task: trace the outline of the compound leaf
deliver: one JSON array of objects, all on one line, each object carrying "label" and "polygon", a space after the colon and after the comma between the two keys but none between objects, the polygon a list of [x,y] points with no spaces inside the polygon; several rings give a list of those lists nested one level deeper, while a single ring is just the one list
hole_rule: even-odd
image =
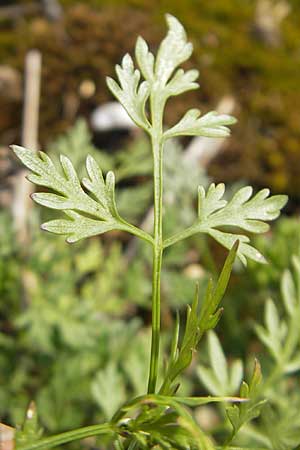
[{"label": "compound leaf", "polygon": [[230,443],[242,426],[248,422],[259,416],[262,408],[265,404],[266,400],[258,400],[259,390],[262,380],[261,368],[258,360],[255,360],[254,368],[251,379],[249,385],[244,381],[242,384],[240,391],[240,397],[249,399],[249,401],[241,403],[238,405],[234,405],[227,408],[226,412],[230,422],[233,428],[232,434],[230,438]]},{"label": "compound leaf", "polygon": [[125,393],[124,382],[115,363],[110,362],[105,368],[101,370],[96,374],[95,378],[92,383],[91,388],[92,394],[95,400],[101,408],[106,418],[110,419],[115,412],[125,400]]},{"label": "compound leaf", "polygon": [[219,229],[225,226],[230,227],[236,227],[249,232],[256,233],[261,233],[269,230],[269,225],[264,221],[270,221],[276,219],[279,215],[281,210],[287,202],[287,196],[283,195],[277,195],[269,197],[270,192],[269,189],[263,189],[251,198],[253,191],[252,187],[248,186],[240,189],[229,202],[222,199],[225,191],[225,187],[223,183],[216,185],[212,183],[206,193],[201,185],[198,191],[198,220],[195,226],[195,230],[207,233],[220,243],[227,248],[231,248],[236,239],[240,241],[239,249],[237,254],[243,263],[246,264],[246,257],[259,262],[265,262],[264,257],[254,248],[248,244],[249,238],[245,235],[226,232]]},{"label": "compound leaf", "polygon": [[199,365],[197,369],[197,374],[199,378],[208,391],[214,395],[232,395],[238,392],[243,376],[243,365],[241,360],[235,360],[229,365],[228,365],[220,342],[216,334],[211,330],[208,334],[208,347],[209,367]]},{"label": "compound leaf", "polygon": [[261,341],[266,345],[275,360],[279,361],[283,360],[284,347],[286,342],[287,326],[286,322],[280,319],[278,311],[274,303],[271,299],[268,299],[265,306],[265,313],[264,315],[265,327],[259,324],[255,324],[255,329],[256,333]]},{"label": "compound leaf", "polygon": [[[236,119],[230,115],[220,114],[214,111],[208,113],[201,117],[200,116],[201,112],[197,109],[190,109],[176,125],[164,133],[164,138],[170,138],[185,135],[211,137],[217,138],[220,137],[226,137],[230,135],[230,129],[225,125],[230,125],[236,123]],[[189,73],[188,71],[185,76]]]},{"label": "compound leaf", "polygon": [[163,85],[165,85],[176,68],[190,57],[194,48],[191,43],[187,42],[187,37],[184,28],[178,20],[173,16],[167,13],[166,18],[169,29],[167,35],[160,45],[157,56],[155,66],[155,78]]},{"label": "compound leaf", "polygon": [[183,69],[178,69],[173,77],[167,85],[165,91],[168,97],[171,96],[175,96],[190,90],[198,89],[199,84],[195,82],[199,75],[198,70],[193,69],[185,72]]},{"label": "compound leaf", "polygon": [[[57,169],[50,158],[43,152],[36,153],[19,146],[12,146],[14,153],[32,172],[27,177],[30,181],[38,185],[47,187],[56,193],[35,193],[31,196],[36,202],[44,206],[54,209],[62,210],[72,220],[61,219],[49,221],[42,225],[42,229],[58,234],[67,235],[67,242],[75,242],[83,238],[103,233],[110,230],[117,229],[129,231],[128,227],[118,214],[115,202],[115,181],[113,172],[109,172],[104,180],[102,171],[93,157],[88,156],[86,162],[88,177],[83,179],[81,183],[71,162],[67,157],[61,155],[60,159],[62,174]],[[84,190],[82,186],[84,186],[89,193]]]},{"label": "compound leaf", "polygon": [[160,394],[168,394],[172,393],[176,390],[175,379],[191,364],[193,353],[197,347],[201,338],[206,331],[216,326],[220,317],[222,310],[219,306],[227,287],[238,246],[238,241],[230,251],[226,259],[223,269],[215,287],[213,285],[212,281],[209,281],[205,297],[202,303],[200,313],[198,310],[199,294],[197,286],[194,299],[192,306],[188,305],[185,329],[181,345],[178,346],[179,324],[179,320],[177,316],[174,335],[172,341],[171,356],[164,381],[160,390]]},{"label": "compound leaf", "polygon": [[140,71],[134,68],[133,60],[129,54],[126,54],[123,58],[121,66],[117,64],[116,68],[119,84],[111,78],[107,76],[107,85],[111,92],[115,96],[125,109],[133,121],[140,127],[148,131],[150,125],[146,116],[145,109],[145,105],[150,93],[150,87],[148,81],[143,81],[140,85]]}]

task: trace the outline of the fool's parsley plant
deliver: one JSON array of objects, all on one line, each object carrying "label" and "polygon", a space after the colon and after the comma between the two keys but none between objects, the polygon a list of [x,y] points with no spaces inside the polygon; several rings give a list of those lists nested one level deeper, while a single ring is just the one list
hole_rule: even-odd
[{"label": "fool's parsley plant", "polygon": [[[17,446],[23,450],[36,450],[49,449],[65,443],[91,436],[105,436],[105,442],[117,449],[213,449],[217,446],[210,436],[197,425],[189,408],[212,402],[228,402],[240,404],[228,410],[228,416],[236,434],[246,419],[255,416],[247,406],[247,399],[260,379],[260,372],[257,363],[250,386],[243,384],[240,391],[241,397],[224,396],[192,397],[180,397],[180,375],[191,363],[193,355],[203,335],[215,327],[221,316],[220,304],[225,292],[236,254],[245,265],[250,258],[263,264],[264,258],[250,243],[250,234],[266,232],[269,226],[267,222],[276,219],[288,199],[283,195],[270,196],[269,189],[264,189],[253,195],[253,189],[248,186],[241,189],[229,201],[224,199],[225,184],[211,184],[206,191],[202,186],[198,186],[198,217],[188,228],[172,236],[163,236],[163,158],[168,158],[164,151],[166,141],[174,137],[187,136],[202,136],[216,138],[230,136],[229,126],[237,122],[232,116],[215,112],[203,114],[197,109],[188,110],[177,124],[169,128],[164,126],[164,110],[167,101],[172,97],[197,88],[198,70],[184,70],[180,66],[191,56],[193,49],[180,22],[174,16],[166,15],[168,32],[154,57],[143,37],[138,37],[135,49],[135,62],[129,54],[125,55],[120,64],[116,66],[116,79],[107,78],[108,88],[125,109],[135,124],[146,132],[151,142],[153,161],[154,211],[153,233],[148,233],[125,220],[119,213],[115,198],[115,175],[109,171],[104,178],[101,168],[92,156],[86,158],[86,176],[80,179],[69,159],[62,155],[60,159],[61,169],[57,168],[47,154],[16,146],[11,147],[15,154],[30,171],[28,180],[47,189],[32,195],[33,200],[46,207],[61,211],[65,216],[42,224],[42,229],[54,233],[64,235],[69,243],[114,230],[128,232],[151,246],[153,255],[152,296],[152,331],[150,365],[147,391],[141,397],[130,399],[104,424],[90,426],[50,437],[26,436],[27,422],[23,432],[25,436],[19,435]],[[161,272],[164,252],[169,247],[191,236],[200,233],[208,235],[230,251],[217,282],[209,281],[204,298],[199,299],[197,287],[192,305],[188,306],[184,330],[180,331],[180,317],[177,317],[169,356],[162,380],[158,384],[158,374],[162,364],[160,352],[160,318]],[[260,330],[260,334],[265,336],[264,340],[269,342],[267,332]],[[229,448],[227,439],[220,448]]]}]

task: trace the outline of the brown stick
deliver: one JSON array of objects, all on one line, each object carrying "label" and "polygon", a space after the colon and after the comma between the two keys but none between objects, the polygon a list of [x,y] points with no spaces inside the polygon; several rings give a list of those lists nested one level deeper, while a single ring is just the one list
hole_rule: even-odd
[{"label": "brown stick", "polygon": [[34,14],[40,12],[42,9],[40,5],[36,2],[32,2],[25,5],[0,6],[0,19],[13,19],[11,20],[17,19],[25,15]]},{"label": "brown stick", "polygon": [[[37,150],[38,146],[38,130],[39,108],[40,90],[41,68],[41,53],[37,50],[32,50],[27,53],[25,63],[25,75],[24,98],[22,136],[22,145],[33,150]],[[29,197],[32,192],[32,186],[25,178],[28,170],[21,170],[18,174],[15,181],[14,200],[12,207],[12,211],[17,238],[19,244],[24,246],[29,244],[29,240],[28,219],[30,211],[30,206]]]},{"label": "brown stick", "polygon": [[13,450],[14,448],[14,439],[15,429],[0,423],[0,450]]}]

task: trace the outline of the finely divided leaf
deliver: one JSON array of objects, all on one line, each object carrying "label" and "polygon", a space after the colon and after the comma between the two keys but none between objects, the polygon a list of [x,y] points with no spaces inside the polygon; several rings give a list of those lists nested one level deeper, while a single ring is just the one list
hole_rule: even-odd
[{"label": "finely divided leaf", "polygon": [[125,109],[133,121],[140,127],[148,131],[150,126],[145,111],[145,105],[150,93],[150,87],[148,81],[143,81],[140,85],[140,71],[134,69],[134,65],[130,55],[126,54],[123,58],[121,66],[117,64],[116,68],[119,84],[111,78],[107,76],[107,83],[108,87],[114,96],[115,96]]},{"label": "finely divided leaf", "polygon": [[284,356],[284,346],[286,341],[287,327],[285,321],[280,321],[279,314],[274,302],[269,298],[265,306],[265,312],[264,316],[265,322],[265,327],[259,324],[255,324],[255,329],[256,333],[261,341],[267,346],[274,359],[279,362],[283,360]]},{"label": "finely divided leaf", "polygon": [[238,247],[238,241],[230,251],[223,268],[221,274],[215,287],[211,281],[209,282],[204,300],[203,300],[200,312],[198,310],[199,294],[197,285],[194,300],[192,306],[187,305],[187,313],[185,329],[181,345],[178,347],[179,321],[177,317],[174,335],[172,340],[171,355],[167,369],[166,375],[162,386],[160,390],[160,394],[173,394],[176,389],[175,380],[190,364],[192,360],[193,353],[196,349],[204,332],[216,326],[220,317],[222,311],[219,307],[227,286]]},{"label": "finely divided leaf", "polygon": [[214,395],[222,396],[235,394],[239,390],[243,375],[243,366],[241,360],[236,360],[229,365],[228,365],[220,342],[217,336],[213,331],[209,331],[208,336],[208,348],[209,366],[198,365],[197,372],[199,378],[208,391]]},{"label": "finely divided leaf", "polygon": [[167,13],[166,18],[169,30],[167,35],[161,44],[157,56],[155,66],[155,75],[157,80],[163,85],[165,85],[176,68],[190,57],[194,48],[191,43],[187,42],[186,32],[181,24],[176,18]]},{"label": "finely divided leaf", "polygon": [[209,282],[207,288],[206,292],[201,308],[199,319],[199,325],[203,332],[204,332],[215,327],[219,320],[222,311],[219,307],[221,301],[225,293],[229,280],[235,258],[238,253],[239,247],[239,243],[237,240],[229,252],[221,273],[215,288],[214,287],[212,281]]},{"label": "finely divided leaf", "polygon": [[146,42],[142,37],[138,37],[136,44],[135,53],[136,59],[138,63],[140,69],[145,79],[146,80],[151,83],[153,81],[154,77],[154,58],[153,54],[149,51],[148,46]]},{"label": "finely divided leaf", "polygon": [[262,408],[266,402],[265,400],[259,400],[259,391],[262,380],[261,368],[258,360],[255,360],[254,368],[252,376],[249,385],[245,382],[243,382],[240,391],[240,396],[243,398],[248,398],[250,401],[241,404],[232,406],[227,408],[226,412],[229,419],[233,428],[231,436],[229,442],[226,443],[228,444],[231,442],[242,426],[248,422],[259,416]]},{"label": "finely divided leaf", "polygon": [[125,394],[124,381],[116,364],[111,361],[106,367],[98,372],[95,377],[91,385],[91,390],[93,397],[100,407],[105,415],[106,419],[111,419],[112,416],[125,400]]},{"label": "finely divided leaf", "polygon": [[112,223],[108,221],[101,221],[92,219],[84,216],[72,210],[68,211],[68,210],[64,213],[72,220],[64,219],[58,219],[49,221],[41,225],[41,228],[46,231],[58,234],[67,236],[67,243],[73,243],[85,238],[98,235],[114,229],[116,228],[116,224]]},{"label": "finely divided leaf", "polygon": [[28,180],[38,185],[47,187],[56,193],[35,193],[31,196],[38,204],[54,209],[63,210],[71,220],[60,219],[50,221],[42,225],[43,229],[54,233],[66,235],[68,242],[75,242],[85,237],[91,236],[115,229],[124,229],[124,225],[116,209],[114,191],[114,174],[110,171],[104,180],[101,170],[96,162],[91,156],[87,157],[86,167],[89,178],[84,178],[82,184],[90,193],[90,195],[84,190],[70,160],[66,156],[61,156],[60,160],[62,168],[62,173],[59,172],[49,157],[43,152],[36,153],[19,146],[12,146],[14,153],[32,172],[28,176]]},{"label": "finely divided leaf", "polygon": [[242,262],[246,264],[246,257],[259,262],[265,262],[263,256],[254,248],[248,244],[249,240],[247,236],[240,234],[235,234],[220,230],[223,226],[237,227],[243,230],[254,233],[261,233],[269,230],[269,225],[264,221],[270,221],[276,219],[279,215],[281,210],[287,202],[287,196],[283,195],[277,195],[269,197],[270,191],[264,188],[251,198],[253,191],[252,187],[248,186],[241,189],[233,196],[232,200],[228,202],[222,199],[225,191],[225,187],[223,183],[216,185],[212,183],[206,193],[203,187],[199,187],[198,196],[198,220],[195,226],[195,230],[209,234],[220,243],[227,248],[231,248],[236,239],[240,241],[238,255]]},{"label": "finely divided leaf", "polygon": [[230,129],[226,126],[236,123],[236,119],[229,115],[223,114],[219,114],[213,111],[208,113],[201,117],[200,116],[201,112],[197,109],[190,109],[176,125],[164,133],[164,138],[169,138],[184,135],[192,135],[197,136],[212,137],[216,138],[221,137],[226,137],[230,135]]},{"label": "finely divided leaf", "polygon": [[144,39],[140,37],[138,38],[135,51],[136,59],[140,69],[145,79],[153,87],[155,83],[155,94],[162,104],[171,96],[175,96],[190,90],[196,89],[200,86],[195,82],[199,75],[197,70],[191,70],[185,71],[181,68],[176,71],[172,78],[172,75],[176,68],[190,56],[192,52],[192,44],[188,43],[184,29],[177,19],[171,15],[167,15],[166,17],[169,28],[168,34],[161,44],[155,61],[153,54],[149,51],[148,46]]},{"label": "finely divided leaf", "polygon": [[[222,226],[226,225],[231,226],[237,226],[241,229],[255,233],[261,233],[267,231],[270,227],[262,221],[270,221],[275,219],[279,216],[281,208],[285,205],[287,198],[285,195],[278,195],[269,197],[270,192],[269,189],[263,189],[250,199],[252,195],[253,191],[252,187],[248,186],[240,189],[234,196],[231,201],[226,204],[222,210],[218,211],[214,210],[214,215],[210,214],[209,221],[212,227]],[[209,196],[203,196],[201,192],[199,195],[199,218],[202,219],[202,204],[205,202],[211,202]],[[216,190],[215,186],[211,185],[210,190]]]},{"label": "finely divided leaf", "polygon": [[180,94],[190,90],[194,90],[198,88],[199,84],[195,82],[199,75],[198,70],[193,69],[185,72],[183,69],[178,69],[173,77],[166,86],[164,90],[165,94],[167,97],[179,95]]}]

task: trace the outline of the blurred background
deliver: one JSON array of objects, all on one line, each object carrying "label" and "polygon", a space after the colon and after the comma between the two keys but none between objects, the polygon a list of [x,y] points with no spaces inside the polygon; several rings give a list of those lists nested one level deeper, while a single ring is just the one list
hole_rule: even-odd
[{"label": "blurred background", "polygon": [[[236,115],[238,122],[227,140],[189,139],[174,141],[166,149],[165,172],[165,234],[191,224],[194,218],[197,184],[225,181],[229,193],[248,183],[256,188],[269,187],[273,193],[288,193],[290,200],[284,215],[267,235],[254,240],[271,264],[266,267],[251,262],[246,269],[237,264],[224,305],[226,310],[217,330],[230,367],[239,366],[237,382],[230,387],[209,384],[205,375],[210,366],[209,345],[204,341],[192,369],[182,380],[181,394],[236,394],[241,377],[255,356],[259,356],[267,378],[277,364],[255,332],[254,321],[261,321],[266,299],[272,296],[280,317],[285,314],[280,295],[280,282],[283,271],[291,266],[291,254],[299,254],[300,158],[300,0],[183,0],[176,3],[171,0],[40,0],[0,1],[0,377],[0,421],[13,425],[20,424],[30,400],[36,400],[42,427],[48,432],[56,432],[107,419],[128,396],[145,392],[147,382],[151,287],[151,255],[148,248],[129,236],[116,232],[70,245],[65,244],[64,238],[40,232],[39,223],[56,215],[28,202],[31,187],[24,179],[24,171],[13,157],[7,145],[15,143],[46,151],[56,162],[60,153],[67,155],[82,175],[86,154],[92,154],[104,171],[114,170],[117,181],[117,202],[122,216],[145,229],[151,227],[152,185],[151,175],[152,165],[149,142],[116,105],[105,83],[105,76],[114,76],[114,67],[126,52],[133,54],[137,35],[143,35],[154,52],[166,32],[164,14],[169,11],[183,23],[194,46],[194,54],[186,65],[200,70],[200,89],[173,99],[166,108],[166,125],[175,123],[189,107],[198,107],[204,112],[214,109]],[[163,347],[168,348],[176,309],[183,314],[192,297],[196,280],[204,290],[209,275],[217,275],[226,254],[209,240],[197,236],[166,251],[162,285],[162,309]],[[224,411],[207,409],[196,411],[198,423],[218,434]],[[294,375],[300,368],[299,361],[284,385],[299,411],[300,400]],[[281,447],[271,443],[270,448],[289,449],[300,443],[300,436],[294,433],[293,444],[281,432]],[[279,406],[273,405],[279,420],[286,415],[287,404]],[[94,440],[83,445],[93,448]],[[269,440],[268,427],[264,426],[264,432]],[[255,439],[250,433],[245,439]]]}]

